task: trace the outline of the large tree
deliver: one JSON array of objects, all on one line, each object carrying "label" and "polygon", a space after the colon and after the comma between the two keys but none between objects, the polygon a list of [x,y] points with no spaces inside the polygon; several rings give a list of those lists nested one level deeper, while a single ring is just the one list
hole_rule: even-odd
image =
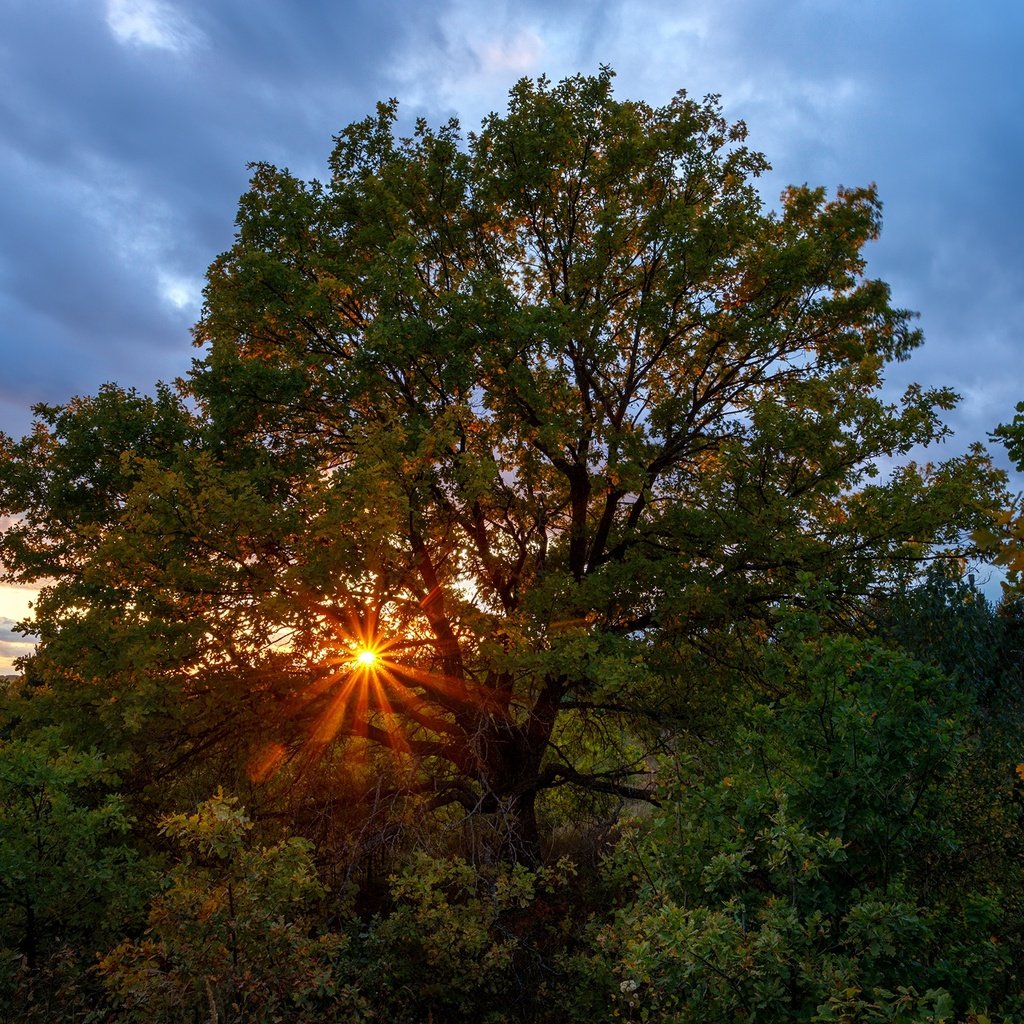
[{"label": "large tree", "polygon": [[[113,672],[74,653],[84,640],[120,654],[116,669],[203,708],[176,753],[214,743],[253,706],[249,735],[269,744],[252,769],[259,778],[300,751],[392,749],[388,789],[492,816],[511,849],[535,849],[537,794],[564,785],[629,797],[642,794],[649,751],[741,679],[772,685],[757,664],[778,610],[826,590],[837,612],[978,524],[991,475],[979,451],[936,467],[877,469],[942,436],[952,392],[914,388],[890,404],[879,395],[885,362],[906,356],[921,340],[882,282],[866,278],[862,249],[880,230],[880,205],[873,188],[787,189],[777,210],[765,208],[754,181],[768,166],[712,98],[699,103],[681,93],[663,108],[614,99],[607,71],[558,83],[521,80],[507,108],[464,139],[455,120],[435,129],[420,120],[403,139],[393,101],[338,135],[325,184],[258,163],[239,208],[236,244],[212,264],[196,341],[205,348],[177,405],[164,392],[151,411],[165,420],[163,449],[147,431],[97,460],[107,491],[66,469],[82,421],[109,420],[95,401],[139,407],[138,397],[113,391],[69,410],[47,410],[34,437],[6,446],[14,483],[4,489],[3,511],[23,516],[6,536],[4,556],[19,578],[52,577],[39,664],[110,691]],[[77,486],[102,499],[102,523],[77,519],[66,498]]]}]

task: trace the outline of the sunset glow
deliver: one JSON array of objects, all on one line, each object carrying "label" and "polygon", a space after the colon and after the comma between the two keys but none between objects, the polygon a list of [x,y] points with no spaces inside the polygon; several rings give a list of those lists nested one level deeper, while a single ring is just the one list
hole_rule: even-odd
[{"label": "sunset glow", "polygon": [[[413,749],[413,733],[426,729],[446,735],[456,728],[448,717],[454,706],[487,705],[494,716],[507,713],[499,702],[491,706],[492,697],[457,675],[446,674],[437,663],[435,641],[416,618],[395,613],[402,600],[390,601],[376,594],[357,601],[338,602],[339,608],[318,600],[312,607],[322,618],[324,627],[320,644],[311,645],[309,679],[292,707],[293,713],[310,718],[305,744],[288,750],[279,742],[270,742],[255,751],[247,767],[253,782],[268,782],[285,764],[295,761],[299,774],[336,740],[364,740],[406,755]],[[429,596],[405,602],[418,610],[440,596],[439,586]],[[348,754],[350,764],[362,757],[367,745],[356,742]]]}]

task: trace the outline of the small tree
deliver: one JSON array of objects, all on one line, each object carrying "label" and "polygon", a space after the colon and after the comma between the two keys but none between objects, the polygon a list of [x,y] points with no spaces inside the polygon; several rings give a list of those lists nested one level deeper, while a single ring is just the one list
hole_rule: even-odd
[{"label": "small tree", "polygon": [[[991,528],[981,529],[975,537],[993,554],[996,562],[1006,567],[1010,583],[1006,588],[1007,596],[1019,598],[1024,570],[1024,517],[1021,510],[1022,499],[1020,495],[1012,506],[1001,510]],[[1018,472],[1024,472],[1024,401],[1017,404],[1014,417],[1009,423],[998,425],[991,438],[1003,444],[1011,461]]]}]

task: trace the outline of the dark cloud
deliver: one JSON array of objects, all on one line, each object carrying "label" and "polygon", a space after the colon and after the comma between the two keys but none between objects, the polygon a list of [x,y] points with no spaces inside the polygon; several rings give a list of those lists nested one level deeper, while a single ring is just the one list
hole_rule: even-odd
[{"label": "dark cloud", "polygon": [[312,4],[304,16],[274,3],[171,4],[150,0],[68,3],[58,0],[15,3],[5,19],[6,44],[0,44],[0,291],[0,428],[19,433],[27,426],[29,405],[91,391],[108,378],[139,386],[185,371],[192,356],[187,328],[196,315],[204,268],[230,242],[235,202],[245,186],[247,161],[267,158],[308,174],[322,167],[333,133],[382,92],[389,51],[415,23],[415,15],[370,4]]},{"label": "dark cloud", "polygon": [[470,129],[489,110],[502,107],[506,90],[520,75],[546,72],[554,78],[609,62],[618,70],[618,93],[664,103],[683,85],[692,93],[720,92],[728,114],[748,120],[752,143],[766,152],[776,167],[763,184],[769,202],[788,181],[841,185],[877,181],[886,209],[883,239],[872,248],[870,270],[891,282],[898,303],[920,310],[929,342],[909,364],[892,371],[894,387],[911,380],[954,384],[966,397],[954,419],[963,440],[982,437],[1024,397],[1021,320],[1024,285],[1019,243],[1024,218],[1013,196],[1021,154],[1024,81],[1016,59],[1024,13],[1017,0],[995,0],[979,9],[942,0],[923,3],[744,0],[568,0],[564,3],[455,0],[426,5],[380,2],[282,4],[277,0],[14,0],[6,6],[0,66],[0,429],[25,430],[30,403],[91,391],[108,378],[139,387],[185,371],[192,356],[188,335],[205,266],[231,239],[234,209],[250,160],[273,160],[306,177],[322,174],[332,134],[390,94],[403,99],[406,111],[438,119],[458,112]]}]

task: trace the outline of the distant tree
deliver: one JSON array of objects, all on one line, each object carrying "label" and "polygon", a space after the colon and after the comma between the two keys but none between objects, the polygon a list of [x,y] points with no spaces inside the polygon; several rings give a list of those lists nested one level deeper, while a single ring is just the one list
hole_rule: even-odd
[{"label": "distant tree", "polygon": [[884,594],[871,605],[870,616],[880,637],[899,646],[919,661],[939,667],[955,688],[971,697],[980,712],[1019,720],[1024,699],[1024,639],[1018,603],[1012,599],[993,604],[977,587],[973,576],[957,563],[936,562],[909,587]]},{"label": "distant tree", "polygon": [[[1021,595],[1021,584],[1024,579],[1024,517],[1021,506],[1022,497],[1018,496],[1016,502],[1008,505],[996,516],[994,524],[976,532],[976,540],[993,555],[995,561],[1006,568],[1008,577],[1007,595],[1019,599]],[[992,439],[1003,444],[1012,463],[1018,472],[1024,473],[1024,401],[1016,406],[1015,416],[1009,423],[998,426],[992,433]]]},{"label": "distant tree", "polygon": [[[338,135],[326,184],[259,163],[239,207],[236,244],[212,264],[196,341],[207,350],[184,386],[190,408],[163,391],[153,402],[115,390],[42,414],[35,435],[5,445],[0,511],[15,517],[1,549],[10,577],[54,580],[40,601],[41,663],[91,689],[104,715],[143,703],[135,729],[169,692],[164,711],[188,720],[181,758],[244,733],[258,779],[304,750],[324,758],[343,748],[350,785],[339,801],[414,796],[493,821],[510,855],[536,855],[538,794],[567,786],[627,799],[646,795],[647,760],[665,731],[722,704],[728,679],[753,678],[777,610],[825,584],[839,610],[980,524],[997,482],[980,449],[935,467],[901,466],[882,482],[875,467],[941,437],[953,392],[912,387],[897,405],[879,397],[885,361],[905,357],[922,339],[882,282],[864,277],[863,246],[879,233],[880,205],[873,188],[786,190],[777,211],[765,209],[753,183],[768,163],[745,145],[746,127],[726,122],[715,97],[698,103],[681,93],[664,107],[614,99],[609,70],[595,76],[518,82],[505,115],[492,114],[465,140],[456,121],[397,137],[394,101]],[[390,748],[392,768],[360,769],[357,753]],[[119,442],[115,407],[139,413]]]}]

